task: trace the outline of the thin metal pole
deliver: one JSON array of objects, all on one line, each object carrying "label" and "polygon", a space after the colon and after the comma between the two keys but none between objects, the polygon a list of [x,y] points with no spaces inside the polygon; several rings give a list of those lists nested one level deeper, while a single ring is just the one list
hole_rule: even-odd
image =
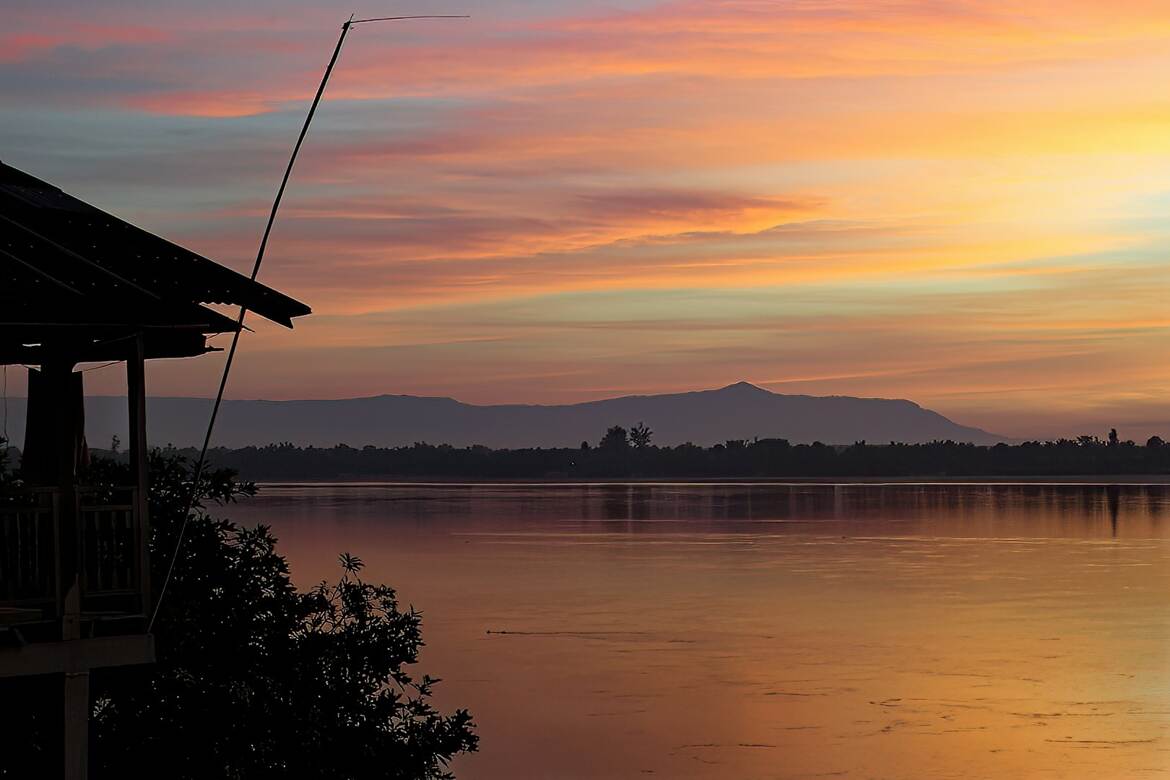
[{"label": "thin metal pole", "polygon": [[[206,456],[240,338],[247,311],[246,305],[241,305],[231,343],[226,359],[198,460],[195,467],[188,504],[165,576],[147,628],[149,634],[152,629],[173,574],[175,564],[179,555],[191,513],[198,494],[200,482],[206,461]],[[345,38],[352,26],[352,16],[342,26],[340,35],[295,144],[274,200],[262,237],[250,277],[253,282],[257,278],[275,219],[295,162],[342,47]]]},{"label": "thin metal pole", "polygon": [[[276,216],[298,155],[338,58],[347,34],[354,25],[371,22],[424,19],[469,18],[465,15],[428,15],[385,17],[354,20],[353,15],[343,24],[334,50],[326,68],[293,149],[277,192],[265,227],[250,277],[252,281],[256,280],[262,263]],[[188,522],[196,500],[210,442],[229,376],[237,350],[247,311],[246,305],[241,305],[230,347],[226,359],[199,457],[196,463],[189,500],[177,540],[156,602],[147,627],[148,633],[152,630],[173,574],[174,568],[180,552]]]}]

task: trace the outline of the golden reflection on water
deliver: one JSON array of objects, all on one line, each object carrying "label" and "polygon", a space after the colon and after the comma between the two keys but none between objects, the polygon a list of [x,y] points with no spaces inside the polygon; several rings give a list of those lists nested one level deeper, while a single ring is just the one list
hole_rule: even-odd
[{"label": "golden reflection on water", "polygon": [[272,524],[300,585],[335,575],[335,553],[346,549],[367,561],[366,578],[391,584],[424,613],[424,669],[444,678],[437,698],[444,707],[467,706],[478,722],[482,751],[454,764],[460,778],[1125,778],[1170,775],[1170,489],[1163,486],[939,485],[619,485],[272,486],[231,513],[237,520]]}]

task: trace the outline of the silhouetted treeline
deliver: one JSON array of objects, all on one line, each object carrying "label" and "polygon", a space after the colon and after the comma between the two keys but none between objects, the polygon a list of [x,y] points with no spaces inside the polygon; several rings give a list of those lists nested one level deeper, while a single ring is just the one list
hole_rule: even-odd
[{"label": "silhouetted treeline", "polygon": [[851,446],[795,445],[779,439],[728,442],[707,447],[686,444],[670,448],[651,445],[646,436],[621,438],[610,431],[600,445],[575,448],[495,450],[480,446],[461,448],[420,443],[407,447],[300,447],[289,444],[213,450],[210,459],[218,466],[234,469],[250,480],[318,481],[402,478],[535,479],[664,478],[895,477],[995,477],[1170,474],[1170,447],[1156,436],[1144,445],[1094,437],[1013,445],[978,446],[949,441],[924,444],[855,444]]}]

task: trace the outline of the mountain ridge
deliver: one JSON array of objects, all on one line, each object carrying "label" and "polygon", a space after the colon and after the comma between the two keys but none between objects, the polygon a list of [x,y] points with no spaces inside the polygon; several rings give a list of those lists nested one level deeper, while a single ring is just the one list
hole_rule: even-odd
[{"label": "mountain ridge", "polygon": [[[225,399],[213,441],[216,446],[235,447],[283,442],[301,445],[397,446],[422,441],[460,446],[481,445],[497,448],[578,446],[583,440],[595,443],[609,426],[645,423],[655,431],[654,442],[661,445],[693,444],[708,445],[732,439],[785,438],[794,443],[850,444],[856,441],[913,443],[949,439],[987,445],[1008,440],[1004,437],[955,422],[908,399],[897,399],[779,394],[742,380],[719,388],[657,394],[627,395],[568,404],[470,404],[450,397],[389,394],[341,399]],[[153,444],[195,445],[201,442],[212,401],[208,398],[153,396],[148,399],[149,440]],[[86,398],[88,438],[92,446],[105,447],[114,435],[125,438],[126,420],[125,398],[117,396],[90,396]],[[23,399],[10,399],[9,430],[14,445],[20,446],[23,435]]]},{"label": "mountain ridge", "polygon": [[[355,401],[367,401],[383,399],[410,399],[434,401],[448,401],[465,406],[481,408],[550,408],[598,404],[627,399],[641,399],[691,395],[723,393],[741,388],[754,390],[766,395],[787,398],[818,399],[846,399],[864,401],[882,401],[906,403],[918,408],[925,408],[911,399],[868,396],[791,394],[775,393],[745,380],[716,388],[665,393],[639,393],[560,404],[524,403],[479,403],[459,400],[451,396],[384,393],[374,395],[337,398],[272,399],[258,398],[229,399],[234,402],[278,404],[283,403],[317,403]],[[208,402],[212,399],[198,396],[151,396],[152,399],[160,399]],[[95,398],[123,398],[123,396],[96,395]]]}]

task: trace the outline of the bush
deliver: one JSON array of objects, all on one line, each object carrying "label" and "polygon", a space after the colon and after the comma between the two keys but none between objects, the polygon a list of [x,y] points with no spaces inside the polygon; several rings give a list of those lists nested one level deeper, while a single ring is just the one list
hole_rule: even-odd
[{"label": "bush", "polygon": [[[92,674],[91,772],[94,776],[133,777],[144,771],[173,778],[449,778],[448,762],[456,755],[477,749],[471,716],[463,709],[444,716],[429,704],[434,679],[412,676],[407,667],[416,662],[422,642],[420,614],[400,607],[393,589],[362,581],[360,559],[343,554],[338,579],[299,593],[291,583],[287,562],[276,550],[276,540],[266,526],[248,529],[209,515],[204,503],[227,504],[255,492],[254,484],[235,481],[232,471],[212,470],[201,479],[196,504],[174,572],[154,628],[158,660],[154,665],[97,670]],[[156,452],[151,455],[149,500],[152,528],[152,585],[161,587],[189,496],[192,470],[185,458]],[[86,483],[125,484],[130,477],[125,464],[96,459]]]}]

